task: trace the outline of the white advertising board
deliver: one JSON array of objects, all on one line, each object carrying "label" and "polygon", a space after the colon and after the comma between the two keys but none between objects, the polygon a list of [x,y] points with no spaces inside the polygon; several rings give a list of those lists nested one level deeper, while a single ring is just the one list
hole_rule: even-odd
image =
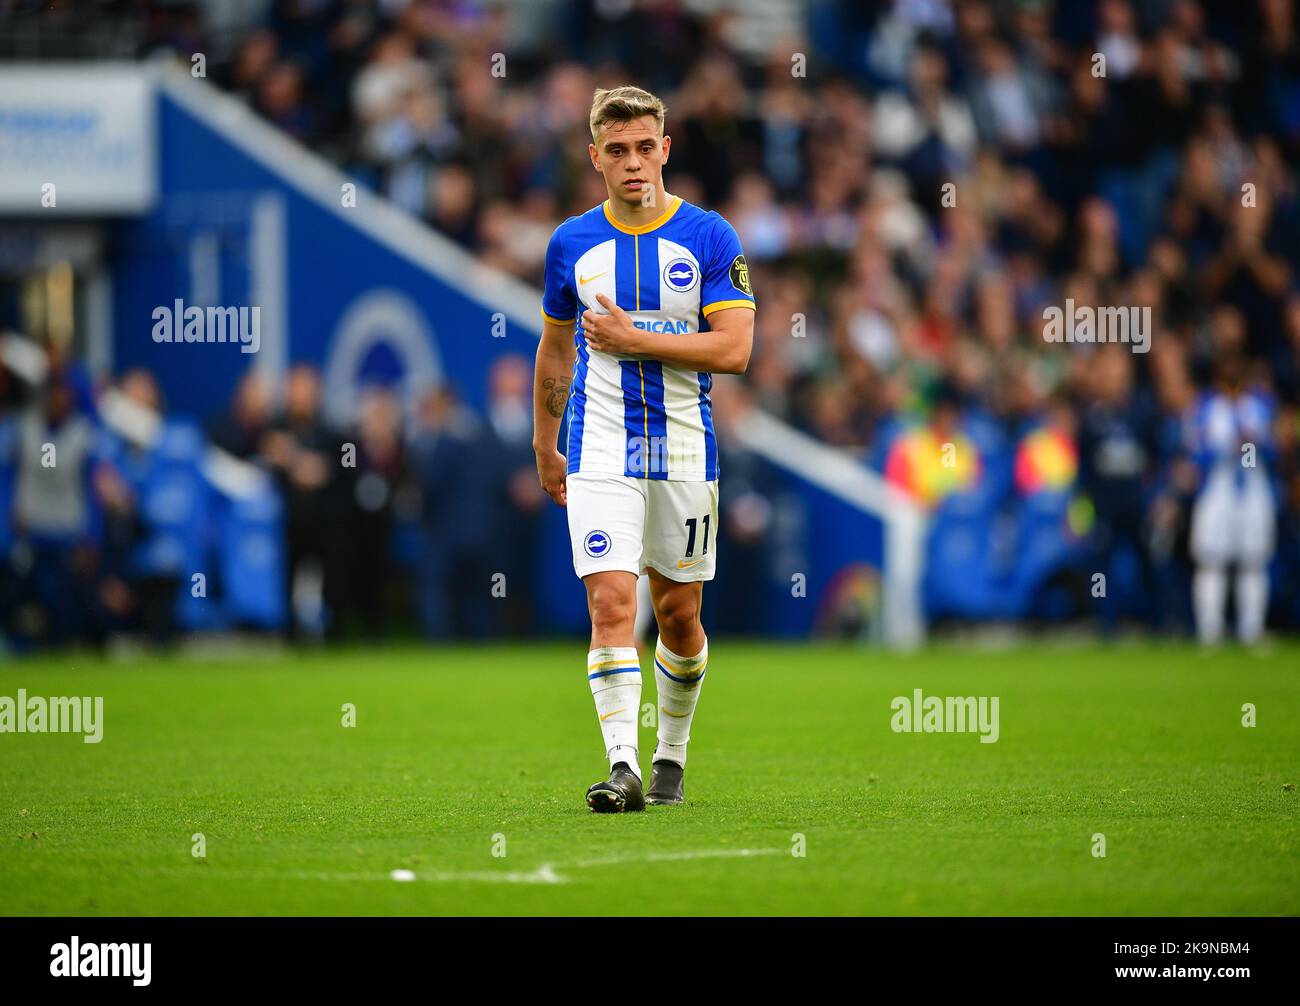
[{"label": "white advertising board", "polygon": [[129,215],[148,211],[154,203],[157,187],[156,94],[149,69],[128,64],[0,64],[0,215]]}]

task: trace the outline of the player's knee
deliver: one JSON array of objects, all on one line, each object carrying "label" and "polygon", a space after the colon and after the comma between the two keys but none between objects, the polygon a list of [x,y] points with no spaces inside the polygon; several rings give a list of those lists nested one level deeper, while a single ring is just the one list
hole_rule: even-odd
[{"label": "player's knee", "polygon": [[678,638],[690,637],[698,624],[700,614],[699,599],[692,594],[684,594],[666,599],[661,603],[657,611],[657,619],[661,634],[667,637]]},{"label": "player's knee", "polygon": [[598,633],[611,633],[632,625],[635,619],[635,592],[607,585],[598,585],[591,590],[589,601],[590,616],[594,630]]}]

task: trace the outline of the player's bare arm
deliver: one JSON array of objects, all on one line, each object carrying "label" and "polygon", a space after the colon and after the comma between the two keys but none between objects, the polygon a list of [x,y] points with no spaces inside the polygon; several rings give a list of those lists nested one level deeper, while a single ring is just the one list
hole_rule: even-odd
[{"label": "player's bare arm", "polygon": [[728,308],[714,312],[709,318],[710,330],[682,335],[651,332],[636,328],[629,315],[602,293],[596,298],[608,313],[599,313],[589,310],[583,313],[583,331],[589,347],[607,353],[646,358],[698,371],[739,374],[746,370],[752,350],[755,314],[751,308]]},{"label": "player's bare arm", "polygon": [[544,323],[535,363],[534,398],[534,434],[533,443],[541,487],[560,506],[567,505],[566,482],[566,460],[556,447],[559,429],[567,404],[575,352],[574,341],[574,322],[561,323],[548,319]]}]

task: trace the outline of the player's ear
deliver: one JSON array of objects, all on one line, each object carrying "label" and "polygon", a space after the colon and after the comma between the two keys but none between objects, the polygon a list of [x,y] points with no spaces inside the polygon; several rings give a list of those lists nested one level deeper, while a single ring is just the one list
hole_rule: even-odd
[{"label": "player's ear", "polygon": [[669,135],[665,134],[662,139],[662,159],[661,163],[666,164],[668,160],[671,143],[671,138]]},{"label": "player's ear", "polygon": [[594,143],[589,143],[589,156],[594,169],[599,172],[601,171],[598,154],[598,149]]}]

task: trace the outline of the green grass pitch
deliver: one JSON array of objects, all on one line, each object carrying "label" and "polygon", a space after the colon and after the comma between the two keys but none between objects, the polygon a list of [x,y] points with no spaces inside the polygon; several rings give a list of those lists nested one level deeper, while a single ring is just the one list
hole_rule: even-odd
[{"label": "green grass pitch", "polygon": [[[996,653],[941,646],[903,657],[833,645],[782,646],[717,640],[694,728],[685,805],[632,815],[592,815],[581,797],[606,768],[584,671],[584,643],[449,649],[368,649],[226,660],[153,659],[108,664],[83,655],[16,662],[0,667],[0,695],[103,695],[105,728],[98,746],[73,735],[0,733],[0,908],[4,914],[1179,914],[1295,914],[1300,911],[1300,648],[1290,643],[1264,655],[1152,646],[1024,647]],[[1000,739],[983,745],[975,734],[893,733],[891,700],[921,687],[926,695],[999,696]],[[356,704],[356,726],[341,726],[343,703]],[[1257,726],[1242,726],[1243,703],[1255,704]],[[204,835],[206,857],[192,856],[194,834]],[[646,769],[654,732],[641,729]],[[1105,858],[1093,856],[1095,834],[1105,835]],[[413,870],[414,882],[395,882],[393,870]],[[654,701],[649,674],[642,701]]]}]

